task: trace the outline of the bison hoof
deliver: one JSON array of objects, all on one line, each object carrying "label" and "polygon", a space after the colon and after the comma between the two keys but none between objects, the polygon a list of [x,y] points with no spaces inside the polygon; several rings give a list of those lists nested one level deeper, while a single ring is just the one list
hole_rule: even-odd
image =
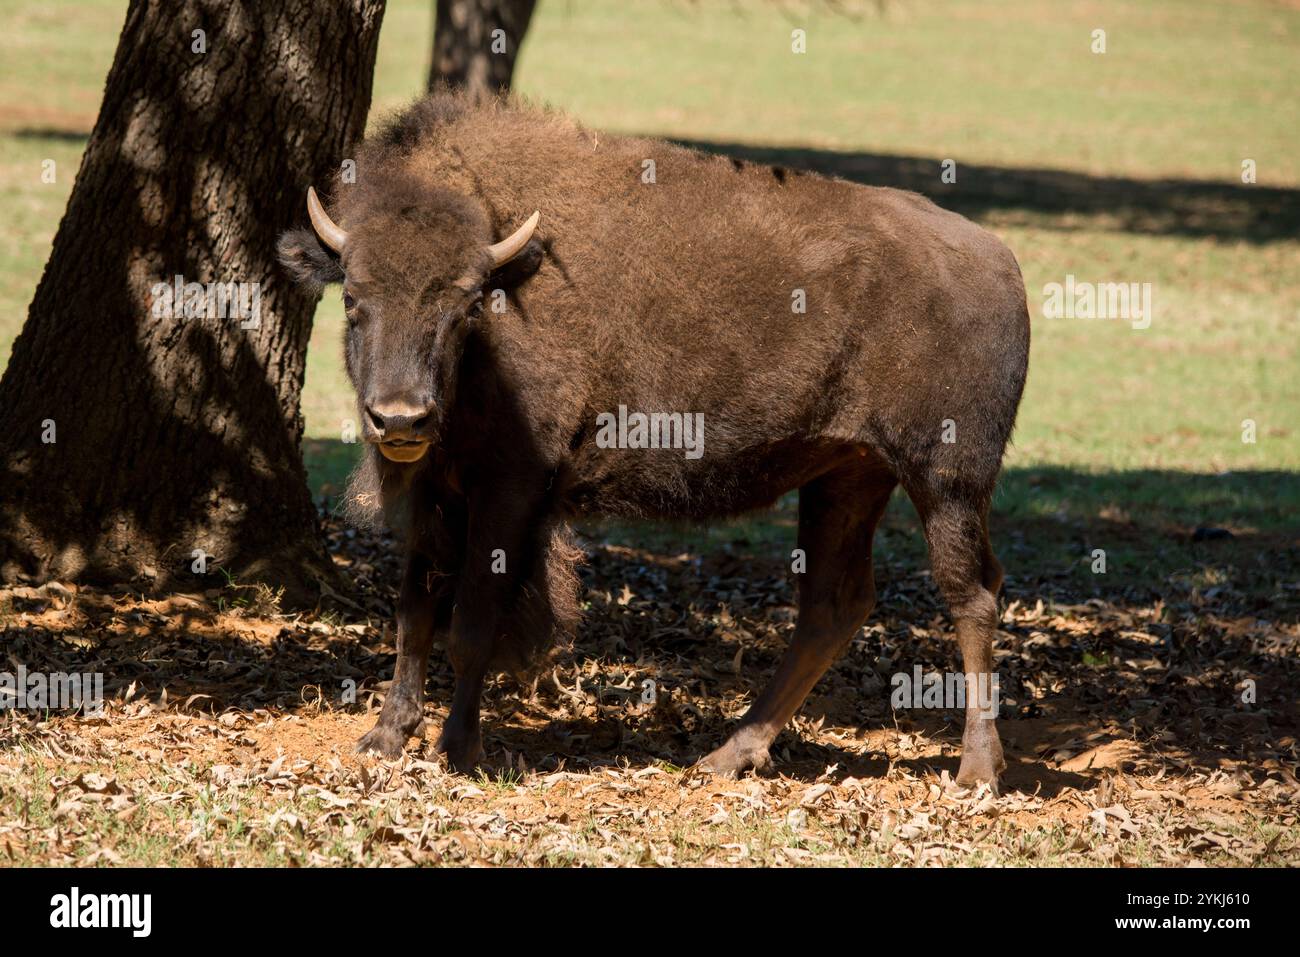
[{"label": "bison hoof", "polygon": [[449,739],[445,733],[437,742],[436,750],[445,756],[450,769],[457,773],[470,774],[486,761],[486,756],[481,744],[480,738],[476,735],[471,739],[462,741]]},{"label": "bison hoof", "polygon": [[409,735],[380,723],[358,740],[356,751],[363,754],[375,754],[386,759],[392,759],[400,757],[403,753]]},{"label": "bison hoof", "polygon": [[766,746],[746,744],[733,738],[701,760],[697,766],[700,770],[727,778],[735,778],[751,767],[756,771],[761,771],[771,766],[770,756]]},{"label": "bison hoof", "polygon": [[994,795],[999,793],[999,776],[1006,766],[1000,743],[995,736],[991,742],[984,742],[974,747],[964,745],[956,783],[961,787],[976,787],[981,784],[987,784]]}]

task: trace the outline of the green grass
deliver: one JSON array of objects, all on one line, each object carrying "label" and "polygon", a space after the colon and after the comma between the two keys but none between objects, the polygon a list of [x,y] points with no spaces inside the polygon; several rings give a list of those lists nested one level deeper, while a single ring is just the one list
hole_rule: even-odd
[{"label": "green grass", "polygon": [[[825,4],[543,1],[522,53],[516,85],[528,96],[569,109],[592,127],[700,140],[920,157],[935,163],[952,156],[961,165],[1153,180],[1167,178],[1236,185],[1242,158],[1257,160],[1260,186],[1300,187],[1300,133],[1292,100],[1300,81],[1300,9],[1266,0],[1231,5],[1180,0],[1072,5],[1032,0],[1003,5],[917,0],[851,4],[846,18]],[[1300,468],[1300,372],[1294,328],[1300,316],[1300,239],[1257,241],[1229,230],[1206,235],[1168,227],[1134,232],[1102,217],[1042,211],[1029,198],[1018,207],[980,216],[1020,257],[1034,316],[1032,367],[998,511],[1027,520],[1039,513],[1097,521],[1106,510],[1123,509],[1156,526],[1217,522],[1267,530],[1292,526],[1300,503],[1294,472]],[[7,357],[49,250],[98,101],[125,4],[98,0],[52,6],[33,0],[2,0],[6,28],[0,42],[0,204],[0,359]],[[317,491],[336,492],[357,451],[336,441],[356,409],[340,363],[341,307],[331,291],[317,312],[303,400],[309,472]],[[423,0],[394,0],[385,14],[372,119],[398,108],[421,91],[428,59],[431,5]],[[1041,313],[1043,287],[1069,273],[1083,280],[1152,282],[1156,312],[1150,329],[1134,330],[1122,321],[1045,320]],[[790,53],[790,31],[807,29],[808,53]],[[1091,30],[1107,29],[1108,53],[1089,52]],[[57,163],[56,183],[39,181],[45,158]],[[1241,441],[1243,419],[1258,423],[1255,443]],[[1179,472],[1203,476],[1174,496]]]},{"label": "green grass", "polygon": [[[1295,278],[1300,267],[1300,242],[1256,244],[1083,229],[1054,229],[1046,221],[1042,228],[1016,226],[998,230],[1020,258],[1035,319],[1030,375],[1011,463],[1138,468],[1173,468],[1214,472],[1300,466],[1300,359],[1293,330],[1300,311]],[[1080,279],[1151,282],[1155,314],[1149,329],[1135,329],[1124,321],[1049,319],[1040,317],[1043,285],[1063,281],[1068,272]],[[1257,422],[1256,442],[1242,442],[1242,420]]]},{"label": "green grass", "polygon": [[[1278,74],[1296,75],[1293,52],[1300,32],[1300,12],[1278,3],[1151,2],[1064,4],[1048,0],[991,5],[975,0],[890,0],[882,17],[864,2],[858,19],[839,16],[831,4],[543,3],[520,66],[521,89],[564,105],[600,128],[746,141],[867,149],[1021,167],[1061,167],[1096,172],[1223,179],[1237,176],[1241,157],[1255,157],[1274,183],[1300,183],[1300,157],[1293,151],[1294,130],[1278,119],[1293,112],[1291,88]],[[807,54],[791,54],[790,33],[795,27],[807,30]],[[1107,29],[1108,53],[1090,53],[1091,30]]]}]

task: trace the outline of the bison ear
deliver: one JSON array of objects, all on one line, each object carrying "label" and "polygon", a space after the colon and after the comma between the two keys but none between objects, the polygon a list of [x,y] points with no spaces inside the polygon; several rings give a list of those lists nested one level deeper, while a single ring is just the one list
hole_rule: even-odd
[{"label": "bison ear", "polygon": [[277,246],[279,260],[295,281],[318,293],[328,284],[343,281],[344,275],[339,256],[323,246],[311,229],[297,228],[286,232],[280,237]]},{"label": "bison ear", "polygon": [[545,255],[543,244],[538,239],[532,238],[516,256],[491,272],[487,285],[496,288],[512,288],[520,285],[534,274],[540,267]]}]

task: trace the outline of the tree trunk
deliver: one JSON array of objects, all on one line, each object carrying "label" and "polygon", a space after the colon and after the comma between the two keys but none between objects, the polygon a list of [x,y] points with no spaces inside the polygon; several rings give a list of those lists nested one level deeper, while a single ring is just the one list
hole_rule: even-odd
[{"label": "tree trunk", "polygon": [[[0,386],[0,578],[132,582],[145,587],[200,587],[225,581],[214,573],[218,565],[238,579],[284,584],[292,601],[301,600],[334,571],[323,546],[302,463],[299,400],[315,300],[280,273],[274,249],[278,232],[305,219],[305,188],[329,186],[350,146],[363,135],[384,0],[203,0],[182,5],[155,0],[131,0],[96,123],[51,254]],[[219,298],[198,302],[193,288],[175,304],[168,292],[180,283],[233,283],[247,309],[232,319]],[[202,556],[207,576],[194,572]]]},{"label": "tree trunk", "polygon": [[518,52],[536,5],[536,0],[436,0],[433,60],[428,83],[430,92],[440,84],[465,88],[481,98],[509,88]]}]

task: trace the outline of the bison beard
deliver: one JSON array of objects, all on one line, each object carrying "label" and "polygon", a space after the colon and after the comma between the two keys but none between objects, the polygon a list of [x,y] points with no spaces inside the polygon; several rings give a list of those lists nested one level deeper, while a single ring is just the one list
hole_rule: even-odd
[{"label": "bison beard", "polygon": [[[727,775],[767,765],[770,744],[867,617],[875,601],[871,539],[894,487],[902,486],[920,515],[936,580],[952,613],[968,688],[960,783],[995,785],[1004,763],[994,719],[980,710],[978,688],[991,671],[1001,572],[988,541],[987,511],[1023,388],[1030,340],[1024,286],[1014,257],[991,234],[915,195],[812,176],[788,176],[655,141],[600,136],[555,113],[440,94],[419,102],[360,150],[355,184],[341,186],[330,213],[309,195],[311,225],[281,237],[281,260],[299,281],[316,288],[340,281],[349,320],[344,349],[368,449],[348,492],[352,520],[387,524],[404,532],[407,561],[398,604],[398,662],[379,722],[358,747],[395,757],[422,725],[425,672],[435,637],[445,642],[457,681],[439,747],[457,769],[480,761],[479,699],[488,669],[527,670],[577,620],[577,584],[566,522],[579,514],[705,520],[768,506],[787,491],[799,490],[798,546],[805,554],[796,630],[776,674],[725,744],[700,762]],[[665,450],[602,447],[596,424],[622,407],[647,413],[702,412],[709,442],[699,458]],[[654,182],[642,181],[647,158],[656,161]]]}]

